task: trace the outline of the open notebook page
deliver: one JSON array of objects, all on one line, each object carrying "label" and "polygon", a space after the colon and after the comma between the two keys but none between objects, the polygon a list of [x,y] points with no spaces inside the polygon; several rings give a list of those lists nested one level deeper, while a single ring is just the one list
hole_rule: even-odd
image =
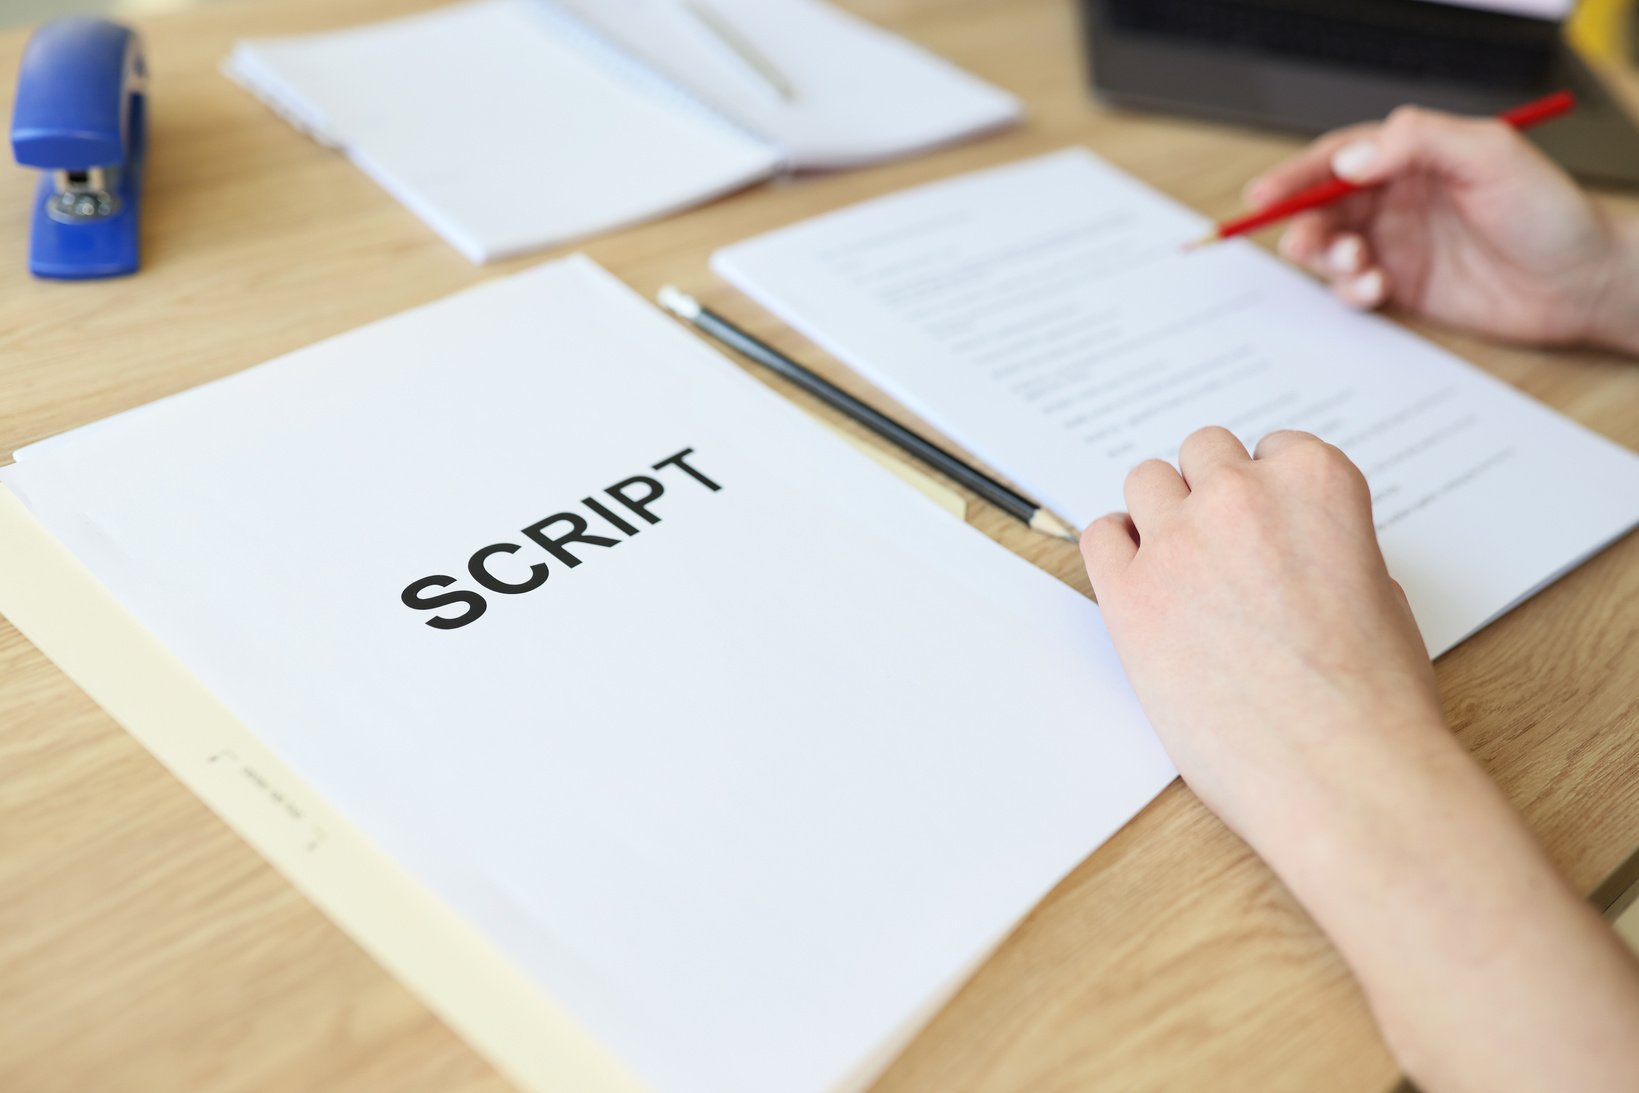
[{"label": "open notebook page", "polygon": [[1122,483],[1128,470],[1148,456],[1174,460],[1179,442],[1198,426],[1225,425],[1250,444],[1274,428],[1305,428],[1339,445],[1363,468],[1372,487],[1379,536],[1391,569],[1405,587],[1430,650],[1437,654],[1639,522],[1639,459],[1381,317],[1354,313],[1313,282],[1243,242],[1184,255],[1180,245],[1204,233],[1206,221],[1082,150],[1070,150],[879,199],[725,248],[713,266],[732,282],[1065,516],[1080,524],[1123,506]]},{"label": "open notebook page", "polygon": [[226,73],[325,143],[341,146],[357,165],[473,262],[486,262],[676,211],[768,176],[782,162],[780,150],[705,111],[662,79],[601,42],[581,25],[538,0],[473,0],[423,14],[335,32],[241,43],[225,66]]},{"label": "open notebook page", "polygon": [[[1065,873],[1163,788],[1173,772],[1131,696],[1093,604],[899,483],[581,258],[500,280],[23,451],[0,477],[98,579],[311,787],[479,930],[628,1066],[659,1090],[714,1092],[839,1089],[858,1083]],[[400,598],[424,574],[450,578],[422,592],[482,592],[484,613],[450,630],[425,624],[470,613],[470,603],[415,610]],[[576,514],[601,542],[568,542],[572,566],[519,531],[561,513]],[[499,582],[534,588],[485,592],[472,566]],[[577,531],[573,521],[555,520],[547,537]],[[607,492],[616,485],[657,523]]]},{"label": "open notebook page", "polygon": [[[1021,110],[1015,98],[906,40],[821,0],[558,0],[604,31],[609,37],[712,104],[717,110],[779,146],[792,167],[840,169],[910,154],[1017,121]],[[702,24],[706,19],[725,27],[775,69],[784,85],[784,95],[725,52],[722,40]]]}]

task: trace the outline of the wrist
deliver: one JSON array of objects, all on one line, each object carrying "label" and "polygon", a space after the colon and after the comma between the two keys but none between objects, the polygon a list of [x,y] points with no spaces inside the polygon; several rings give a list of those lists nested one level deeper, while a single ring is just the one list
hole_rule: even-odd
[{"label": "wrist", "polygon": [[[1559,875],[1548,856],[1496,785],[1453,737],[1452,746],[1391,767],[1364,767],[1355,773],[1365,788],[1347,796],[1335,819],[1292,834],[1271,864],[1356,974],[1391,1052],[1413,1080],[1425,1088],[1471,1089],[1628,1088],[1614,1079],[1613,1059],[1639,1059],[1639,1053],[1624,1050],[1639,1014],[1639,992],[1621,945]],[[1572,1078],[1573,1067],[1596,1078]],[[1499,1026],[1513,1030],[1499,1041]]]},{"label": "wrist", "polygon": [[1270,754],[1256,754],[1254,772],[1238,771],[1236,779],[1219,778],[1236,790],[1232,826],[1266,858],[1276,863],[1314,838],[1327,842],[1354,841],[1377,831],[1376,813],[1394,810],[1402,788],[1425,779],[1427,770],[1452,760],[1451,753],[1466,760],[1466,752],[1450,733],[1436,701],[1404,694],[1401,701],[1352,709],[1343,717],[1305,722],[1303,728],[1280,733]]},{"label": "wrist", "polygon": [[1518,909],[1563,886],[1532,835],[1494,782],[1442,723],[1442,741],[1426,740],[1413,751],[1394,747],[1358,754],[1344,778],[1331,785],[1328,808],[1299,823],[1291,824],[1261,852],[1286,884],[1355,966],[1420,950],[1458,963],[1483,962],[1508,942],[1504,934],[1523,920]]},{"label": "wrist", "polygon": [[1612,244],[1598,283],[1585,340],[1591,344],[1639,357],[1639,218],[1613,223],[1611,227]]}]

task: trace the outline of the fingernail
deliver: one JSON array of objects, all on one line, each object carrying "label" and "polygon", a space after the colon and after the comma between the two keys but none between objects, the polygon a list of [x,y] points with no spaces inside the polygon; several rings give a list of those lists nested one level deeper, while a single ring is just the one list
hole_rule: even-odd
[{"label": "fingernail", "polygon": [[1344,284],[1343,289],[1344,294],[1350,303],[1361,308],[1374,308],[1383,302],[1385,295],[1385,280],[1382,270],[1375,269]]},{"label": "fingernail", "polygon": [[1358,140],[1344,146],[1335,153],[1332,160],[1332,172],[1340,178],[1351,181],[1362,181],[1377,157],[1377,149],[1375,143],[1369,140]]},{"label": "fingernail", "polygon": [[1356,273],[1362,264],[1363,254],[1363,243],[1359,236],[1345,235],[1334,241],[1327,252],[1327,263],[1331,271],[1336,274],[1349,274]]}]

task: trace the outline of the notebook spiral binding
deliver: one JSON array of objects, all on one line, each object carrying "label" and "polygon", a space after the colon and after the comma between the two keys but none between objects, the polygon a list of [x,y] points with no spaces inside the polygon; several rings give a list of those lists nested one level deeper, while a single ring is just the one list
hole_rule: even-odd
[{"label": "notebook spiral binding", "polygon": [[220,70],[229,79],[247,91],[290,125],[325,147],[340,150],[345,144],[322,112],[305,100],[282,89],[282,85],[266,77],[254,51],[245,43],[240,43],[222,64]]}]

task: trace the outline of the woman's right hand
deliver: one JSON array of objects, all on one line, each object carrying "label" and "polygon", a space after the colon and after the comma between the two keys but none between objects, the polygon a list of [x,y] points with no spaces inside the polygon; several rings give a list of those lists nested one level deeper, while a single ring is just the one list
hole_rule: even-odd
[{"label": "woman's right hand", "polygon": [[1304,152],[1253,181],[1245,191],[1249,205],[1262,207],[1335,175],[1369,189],[1294,219],[1280,247],[1286,256],[1330,280],[1340,297],[1364,309],[1390,303],[1448,324],[1503,339],[1532,344],[1595,344],[1639,355],[1639,222],[1620,225],[1607,216],[1557,165],[1506,124],[1407,107],[1396,111],[1384,122],[1355,126],[1321,137]]}]

